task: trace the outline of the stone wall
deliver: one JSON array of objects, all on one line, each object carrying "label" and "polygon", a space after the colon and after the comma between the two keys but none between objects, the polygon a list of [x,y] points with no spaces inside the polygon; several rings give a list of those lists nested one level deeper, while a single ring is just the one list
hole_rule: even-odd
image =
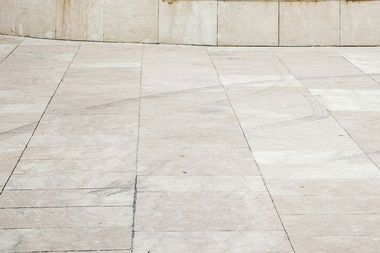
[{"label": "stone wall", "polygon": [[0,34],[6,34],[45,38],[99,41],[187,44],[218,45],[261,46],[358,45],[380,45],[380,1],[314,0],[176,0],[172,4],[168,3],[173,0],[0,0]]}]

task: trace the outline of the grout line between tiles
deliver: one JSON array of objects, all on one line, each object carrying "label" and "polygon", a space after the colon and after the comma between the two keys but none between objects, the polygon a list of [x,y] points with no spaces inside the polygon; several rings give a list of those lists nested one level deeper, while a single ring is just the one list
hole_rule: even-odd
[{"label": "grout line between tiles", "polygon": [[141,57],[141,61],[140,82],[140,87],[138,107],[139,107],[138,112],[138,125],[137,135],[136,156],[136,162],[135,173],[134,188],[133,203],[132,207],[133,211],[132,219],[131,246],[131,252],[133,252],[134,248],[134,241],[136,230],[135,232],[136,214],[137,197],[138,179],[138,171],[139,151],[140,135],[141,115],[141,101],[142,99],[141,94],[142,94],[141,90],[142,86],[143,66],[144,54],[145,50],[145,46],[143,44],[142,50]]},{"label": "grout line between tiles", "polygon": [[247,138],[235,109],[230,98],[226,89],[222,81],[221,81],[219,73],[210,54],[206,46],[206,51],[216,73],[218,77],[219,82],[221,85],[224,91],[226,97],[229,103],[235,117],[239,125],[240,130],[245,140],[247,146],[250,151],[253,160],[259,172],[261,178],[266,189],[266,191],[270,198],[273,205],[273,207],[278,217],[282,227],[286,235],[288,241],[293,252],[295,253],[295,250],[293,245],[290,239],[290,237],[285,227],[274,200],[272,195],[270,192],[265,179],[264,178],[260,168],[252,152],[252,149]]},{"label": "grout line between tiles", "polygon": [[[338,120],[332,112],[327,108],[321,104],[325,109],[331,116],[338,125],[350,138],[357,147],[358,147],[374,166],[380,170],[380,168],[373,160],[368,154],[361,146],[352,136],[343,126]],[[277,55],[278,60],[282,63],[285,68],[301,83],[304,89],[308,92],[310,96],[314,97],[317,102],[318,100],[315,96],[303,83],[302,79],[298,79],[287,65],[283,62],[281,58]],[[365,76],[367,74],[347,59],[342,55],[341,55],[344,59],[361,71]]]},{"label": "grout line between tiles", "polygon": [[77,49],[71,61],[59,82],[57,86],[49,100],[37,123],[36,124],[32,133],[26,144],[17,161],[13,169],[7,179],[5,183],[0,192],[0,196],[9,182],[10,179],[19,163],[28,146],[38,127],[48,108],[52,100],[61,84],[64,78],[69,70],[77,55],[81,47],[81,44],[80,44]]}]

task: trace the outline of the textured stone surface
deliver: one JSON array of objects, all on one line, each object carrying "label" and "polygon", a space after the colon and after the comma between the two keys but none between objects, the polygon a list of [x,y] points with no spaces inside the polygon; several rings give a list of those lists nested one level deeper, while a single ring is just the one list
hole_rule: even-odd
[{"label": "textured stone surface", "polygon": [[0,3],[0,33],[4,34],[8,34],[12,35],[15,34],[15,30],[16,24],[15,26],[16,8],[16,1],[14,0],[1,0]]},{"label": "textured stone surface", "polygon": [[278,3],[275,1],[246,1],[242,2],[238,1],[220,1],[218,4],[218,45],[259,45],[274,46],[278,45]]},{"label": "textured stone surface", "polygon": [[371,32],[377,29],[380,25],[380,16],[373,10],[378,10],[380,7],[380,1],[370,1],[370,5],[368,1],[349,1],[345,2],[342,2],[341,9],[341,41],[342,45],[380,45],[380,34],[377,32]]},{"label": "textured stone surface", "polygon": [[159,20],[159,43],[186,44],[197,44],[216,45],[217,41],[217,1],[178,1],[170,5],[164,2],[160,1],[159,7],[160,11]]},{"label": "textured stone surface", "polygon": [[104,8],[104,40],[107,41],[135,42],[154,43],[158,42],[158,0],[144,0],[136,1],[114,0],[112,1],[106,1]]},{"label": "textured stone surface", "polygon": [[31,1],[27,0],[17,0],[16,17],[16,35],[26,36],[48,38],[55,38],[56,5],[56,1],[52,0],[35,0]]},{"label": "textured stone surface", "polygon": [[379,48],[252,48],[122,44],[25,39],[0,35],[0,252],[7,252],[170,252],[245,253],[259,252],[377,252],[379,247],[380,197],[380,158],[378,149],[380,141],[380,85],[376,77],[380,74]]},{"label": "textured stone surface", "polygon": [[103,40],[103,23],[104,25],[103,9],[104,1],[92,0],[57,0],[57,33],[56,37],[59,39],[84,40],[94,40],[96,41]]},{"label": "textured stone surface", "polygon": [[292,46],[357,45],[380,45],[380,37],[377,30],[380,21],[377,11],[380,1],[370,1],[322,0],[315,1],[271,0],[260,1],[254,0],[178,0],[174,1],[148,0],[132,1],[116,0],[50,0],[46,1],[38,0],[0,0],[0,33],[45,38],[97,41],[153,43],[250,46],[275,46],[279,45]]},{"label": "textured stone surface", "polygon": [[280,0],[280,19],[279,23],[280,25],[279,30],[280,32],[279,37],[280,45],[286,46],[290,45],[294,46],[311,45],[339,45],[339,8],[340,2],[339,0],[325,1],[288,1]]}]

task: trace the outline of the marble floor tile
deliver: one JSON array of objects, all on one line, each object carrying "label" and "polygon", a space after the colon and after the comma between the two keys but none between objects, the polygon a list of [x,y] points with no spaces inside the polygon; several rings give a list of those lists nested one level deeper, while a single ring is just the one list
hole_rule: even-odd
[{"label": "marble floor tile", "polygon": [[331,195],[307,196],[301,196],[273,195],[274,200],[278,210],[281,215],[288,214],[376,214],[380,213],[380,195],[349,195],[337,196]]},{"label": "marble floor tile", "polygon": [[132,207],[66,207],[64,208],[28,208],[18,209],[10,208],[0,209],[0,216],[2,221],[0,227],[0,229],[15,229],[46,228],[62,228],[85,227],[114,227],[118,226],[125,227],[132,225]]},{"label": "marble floor tile", "polygon": [[242,177],[236,176],[186,176],[187,173],[180,176],[138,176],[138,187],[140,192],[215,192],[266,192],[262,179],[258,176],[246,176]]},{"label": "marble floor tile", "polygon": [[134,173],[110,173],[79,171],[81,172],[58,172],[28,173],[18,174],[16,170],[8,184],[7,189],[15,190],[30,189],[62,189],[95,188],[129,188],[134,186]]},{"label": "marble floor tile", "polygon": [[[81,251],[92,250],[109,250],[130,249],[131,245],[131,232],[128,227],[117,226],[115,227],[104,227],[82,228],[52,228],[40,229],[36,228],[28,229],[1,229],[0,238],[0,248],[2,251],[9,252],[51,251],[69,251],[76,250]],[[81,241],[77,239],[81,237]]]},{"label": "marble floor tile", "polygon": [[0,252],[43,252],[188,253],[339,252],[377,252],[380,245],[380,169],[379,135],[380,87],[379,48],[246,48],[78,42],[29,39],[0,35]]},{"label": "marble floor tile", "polygon": [[153,252],[162,253],[171,251],[187,253],[197,252],[212,253],[224,252],[239,253],[255,253],[272,252],[285,253],[292,252],[292,250],[283,231],[204,231],[187,231],[185,232],[173,231],[171,232],[137,232],[135,236],[134,248],[134,252],[140,253]]},{"label": "marble floor tile", "polygon": [[147,232],[180,231],[210,231],[231,230],[236,231],[257,230],[261,231],[282,230],[281,224],[275,211],[271,200],[266,193],[234,192],[142,192],[137,195],[138,200],[136,214],[136,231]]},{"label": "marble floor tile", "polygon": [[65,207],[98,206],[132,206],[133,202],[133,188],[124,188],[116,189],[112,188],[108,189],[104,188],[94,189],[73,189],[27,190],[14,190],[7,188],[8,190],[3,191],[0,203],[0,208],[17,208],[40,207],[46,208],[47,207]]},{"label": "marble floor tile", "polygon": [[282,219],[290,234],[296,236],[317,236],[321,235],[328,236],[345,236],[349,235],[356,236],[380,236],[380,221],[379,214],[320,214],[322,215],[314,214],[304,214],[302,215],[282,215]]},{"label": "marble floor tile", "polygon": [[304,236],[297,236],[291,237],[295,251],[298,252],[312,253],[323,252],[344,252],[351,253],[358,252],[375,253],[380,246],[380,240],[379,236],[322,236],[312,236],[308,237]]},{"label": "marble floor tile", "polygon": [[46,146],[50,147],[63,146],[73,146],[82,145],[89,146],[93,145],[108,146],[113,145],[117,146],[136,145],[137,135],[137,115],[131,115],[127,116],[113,115],[68,115],[64,116],[54,115],[45,116],[34,135],[30,145],[32,147]]},{"label": "marble floor tile", "polygon": [[379,99],[380,95],[380,89],[373,90],[373,89],[368,90],[362,89],[358,90],[358,89],[353,90],[331,89],[328,90],[324,89],[310,89],[310,90],[314,96],[318,97],[321,102],[328,110],[332,111],[336,111],[363,112],[380,112],[380,103]]}]

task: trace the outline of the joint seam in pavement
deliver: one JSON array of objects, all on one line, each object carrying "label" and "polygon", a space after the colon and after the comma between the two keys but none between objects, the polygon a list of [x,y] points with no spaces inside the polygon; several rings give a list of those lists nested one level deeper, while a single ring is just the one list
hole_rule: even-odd
[{"label": "joint seam in pavement", "polygon": [[[368,154],[361,146],[345,128],[339,121],[331,111],[325,106],[321,104],[325,109],[331,116],[338,125],[349,137],[352,141],[363,153],[372,164],[379,170],[380,170],[380,168]],[[281,58],[277,55],[278,60],[279,60],[284,67],[300,82],[302,86],[309,94],[309,95],[314,97],[316,101],[318,100],[314,94],[305,86],[302,80],[303,79],[298,79],[287,65],[283,62]],[[377,83],[379,83],[370,76],[369,76],[363,71],[346,58],[342,55],[343,58],[349,63],[359,70],[366,76],[367,76],[373,80]]]},{"label": "joint seam in pavement", "polygon": [[22,157],[26,150],[38,127],[48,108],[58,89],[63,81],[65,77],[76,57],[81,47],[81,43],[77,49],[72,59],[62,77],[57,85],[57,86],[49,100],[46,106],[34,128],[30,137],[27,142],[11,172],[2,188],[0,192],[0,197],[9,182]]},{"label": "joint seam in pavement", "polygon": [[356,65],[346,57],[342,54],[340,54],[343,59],[347,61],[347,62],[353,66],[366,76],[372,80],[379,85],[380,85],[380,82],[379,82],[374,78],[370,75],[365,72],[359,67]]},{"label": "joint seam in pavement", "polygon": [[132,253],[134,249],[135,227],[136,213],[137,197],[138,171],[139,149],[140,135],[141,113],[141,104],[142,96],[141,98],[142,92],[141,90],[142,88],[143,64],[145,46],[142,47],[141,57],[141,61],[140,80],[139,79],[140,83],[139,82],[140,88],[138,102],[138,114],[137,137],[136,154],[135,175],[133,201],[132,209],[133,209],[132,219],[131,244],[131,251]]},{"label": "joint seam in pavement", "polygon": [[293,245],[290,239],[290,237],[280,216],[279,212],[265,180],[262,173],[258,163],[257,162],[252,152],[252,149],[247,138],[235,109],[230,98],[226,89],[222,81],[221,81],[219,73],[216,67],[207,47],[206,46],[206,51],[214,69],[217,75],[219,82],[221,85],[224,91],[226,97],[228,101],[239,126],[240,130],[242,133],[249,150],[253,160],[255,164],[256,165],[261,178],[264,185],[273,205],[275,211],[278,217],[282,227],[286,235],[288,241],[293,252],[295,253],[295,250]]},{"label": "joint seam in pavement", "polygon": [[25,39],[22,39],[11,51],[8,55],[5,56],[5,58],[3,58],[0,62],[1,65],[7,58],[8,60],[8,57],[12,55],[15,50],[20,46]]}]

